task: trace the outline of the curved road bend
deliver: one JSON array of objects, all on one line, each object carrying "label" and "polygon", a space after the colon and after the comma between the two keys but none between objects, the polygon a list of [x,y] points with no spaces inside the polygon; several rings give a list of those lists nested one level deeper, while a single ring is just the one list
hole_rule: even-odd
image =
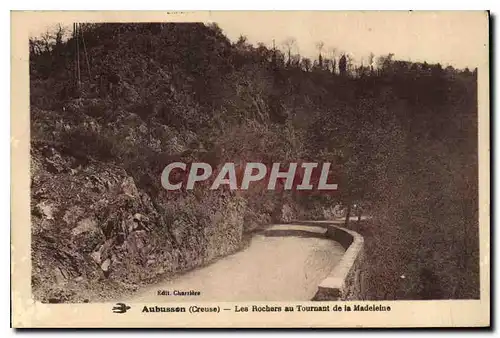
[{"label": "curved road bend", "polygon": [[[197,269],[177,277],[172,280],[164,281],[137,292],[131,300],[133,302],[231,301],[280,301],[311,300],[316,293],[318,284],[325,278],[342,257],[344,250],[341,245],[331,240],[324,238],[325,228],[321,224],[305,225],[294,225],[288,224],[271,226],[253,236],[250,245],[244,250],[221,259],[208,266]],[[201,292],[200,296],[172,296],[174,290],[188,291],[192,290]],[[158,290],[170,290],[170,296],[157,295]]]}]

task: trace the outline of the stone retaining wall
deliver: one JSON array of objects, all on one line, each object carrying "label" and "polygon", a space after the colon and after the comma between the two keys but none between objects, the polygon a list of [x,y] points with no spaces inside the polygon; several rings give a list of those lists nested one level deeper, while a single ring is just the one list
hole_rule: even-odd
[{"label": "stone retaining wall", "polygon": [[327,222],[320,222],[328,224],[326,235],[327,237],[340,243],[346,250],[344,255],[341,260],[326,278],[319,284],[317,293],[312,300],[316,301],[345,300],[363,300],[364,288],[363,274],[361,269],[361,265],[363,258],[363,249],[364,241],[363,237],[354,231],[342,228]]}]

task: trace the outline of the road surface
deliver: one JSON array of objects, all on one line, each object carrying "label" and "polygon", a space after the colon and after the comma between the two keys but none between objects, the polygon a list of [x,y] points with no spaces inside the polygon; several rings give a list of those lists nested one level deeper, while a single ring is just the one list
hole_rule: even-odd
[{"label": "road surface", "polygon": [[[249,246],[244,250],[221,259],[212,264],[149,287],[136,293],[131,302],[171,302],[194,301],[278,301],[311,300],[316,293],[318,284],[325,278],[342,257],[344,250],[341,245],[329,239],[324,238],[325,228],[323,224],[312,225],[274,225],[254,235]],[[199,295],[173,295],[179,292],[199,292]],[[163,292],[164,295],[158,295],[158,291]],[[164,294],[169,291],[169,295]]]}]

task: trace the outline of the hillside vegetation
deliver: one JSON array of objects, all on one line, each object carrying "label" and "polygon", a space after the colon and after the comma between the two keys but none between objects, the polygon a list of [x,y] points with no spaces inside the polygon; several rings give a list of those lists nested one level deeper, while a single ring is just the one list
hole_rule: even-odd
[{"label": "hillside vegetation", "polygon": [[[260,45],[252,46],[243,38],[231,43],[216,25],[174,23],[166,24],[89,24],[79,27],[80,85],[75,74],[77,38],[30,39],[31,163],[33,292],[38,300],[54,302],[99,300],[124,294],[158,278],[200,266],[242,248],[248,234],[266,224],[300,218],[325,218],[330,207],[339,200],[349,205],[357,201],[370,206],[371,223],[350,224],[366,237],[367,299],[475,298],[479,297],[477,142],[477,72],[394,60],[390,56],[381,57],[377,69],[342,65],[320,56],[316,62]],[[165,191],[159,181],[164,166],[173,161],[204,161],[216,167],[228,162],[332,162],[340,190],[333,194],[268,191],[257,184],[246,192],[210,191],[200,184],[192,191]]]}]

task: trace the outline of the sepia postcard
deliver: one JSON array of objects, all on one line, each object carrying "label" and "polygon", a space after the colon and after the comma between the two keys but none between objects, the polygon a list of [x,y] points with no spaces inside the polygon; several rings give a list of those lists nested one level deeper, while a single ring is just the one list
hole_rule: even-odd
[{"label": "sepia postcard", "polygon": [[112,327],[117,328],[311,328],[490,327],[489,13],[485,11],[186,11],[12,11],[11,52],[11,143],[12,157],[11,216],[11,325],[16,328]]}]

